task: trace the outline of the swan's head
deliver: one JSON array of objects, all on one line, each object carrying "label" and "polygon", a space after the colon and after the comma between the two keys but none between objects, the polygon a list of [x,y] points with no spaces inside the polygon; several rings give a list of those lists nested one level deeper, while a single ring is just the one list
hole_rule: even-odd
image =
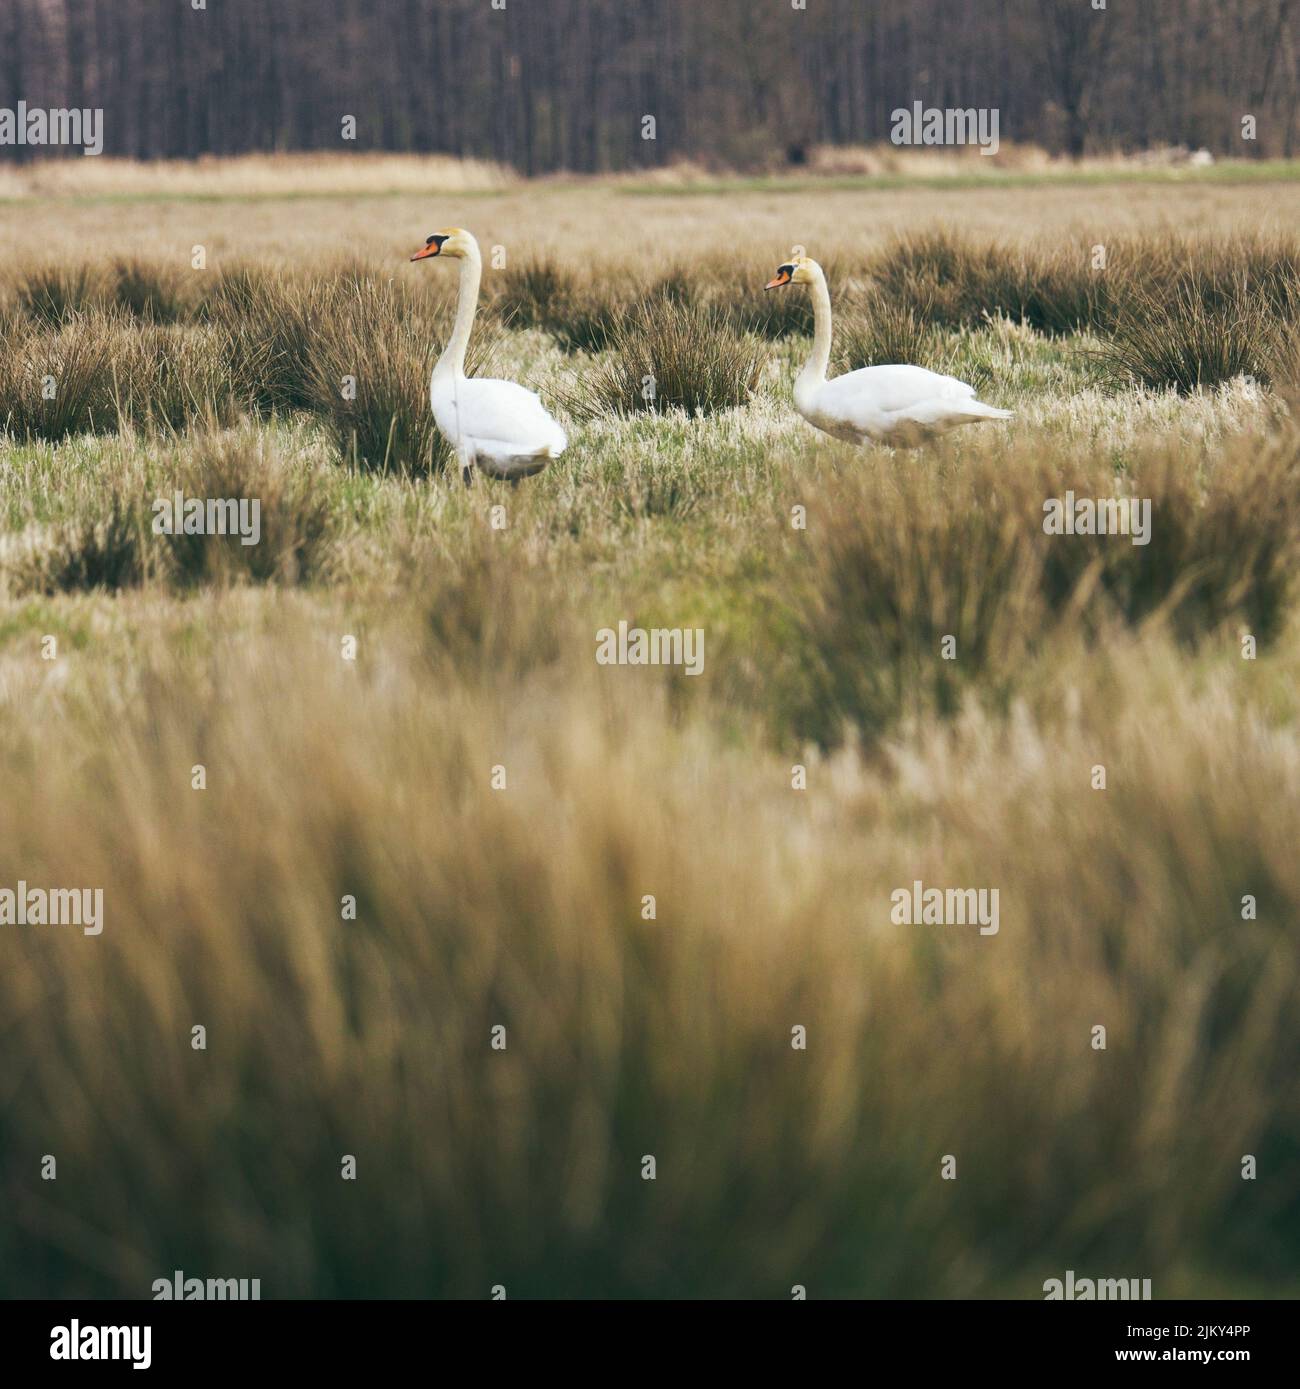
[{"label": "swan's head", "polygon": [[765,291],[783,287],[791,284],[812,284],[815,279],[816,263],[805,256],[778,266],[775,277],[765,285]]},{"label": "swan's head", "polygon": [[412,262],[441,255],[456,258],[461,258],[472,254],[475,243],[471,234],[460,228],[453,227],[432,235],[427,240],[424,246],[411,257]]}]

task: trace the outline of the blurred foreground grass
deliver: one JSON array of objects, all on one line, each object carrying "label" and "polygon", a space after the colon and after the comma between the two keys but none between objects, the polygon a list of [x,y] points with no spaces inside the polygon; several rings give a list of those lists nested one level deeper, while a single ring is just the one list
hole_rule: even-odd
[{"label": "blurred foreground grass", "polygon": [[[923,325],[959,375],[984,371],[1016,421],[907,457],[855,451],[813,437],[788,406],[801,337],[754,335],[764,365],[752,400],[707,416],[594,413],[559,463],[520,489],[461,486],[354,463],[302,385],[292,328],[242,362],[258,397],[220,419],[177,388],[175,422],[118,401],[101,434],[0,439],[0,885],[103,886],[105,931],[0,925],[0,1292],[141,1297],[170,1274],[260,1278],[267,1296],[634,1296],[1005,1296],[1037,1298],[1051,1276],[1151,1277],[1156,1296],[1290,1295],[1300,1286],[1300,743],[1295,565],[1300,544],[1300,444],[1286,394],[1239,378],[1181,395],[1121,384],[1098,366],[1096,331],[1047,333],[1005,316],[974,324],[946,271],[948,322]],[[178,362],[155,320],[168,300],[121,277],[134,309],[90,330],[47,298],[19,310],[25,343],[87,342],[149,383]],[[185,545],[150,533],[150,501],[181,486],[187,495],[259,495],[265,545]],[[596,665],[596,629],[619,623],[704,629],[705,673]],[[1153,543],[1042,534],[1042,501],[1065,493],[1150,499]],[[564,352],[545,328],[513,326],[496,343],[500,367],[563,401],[606,357]],[[999,889],[1001,930],[892,924],[891,893],[914,883]],[[412,418],[424,405],[415,338],[382,357]],[[439,332],[447,301],[431,288],[414,327]],[[211,320],[172,325],[200,357]]]}]

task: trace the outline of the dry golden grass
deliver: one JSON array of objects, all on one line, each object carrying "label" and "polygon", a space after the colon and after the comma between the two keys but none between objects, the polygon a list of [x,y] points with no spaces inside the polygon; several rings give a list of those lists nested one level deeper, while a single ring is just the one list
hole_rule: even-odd
[{"label": "dry golden grass", "polygon": [[187,171],[184,194],[153,197],[129,189],[156,176],[126,168],[120,187],[106,174],[104,192],[95,192],[92,158],[39,167],[70,191],[0,202],[0,263],[28,259],[36,252],[82,261],[88,254],[161,256],[188,270],[193,245],[205,246],[213,268],[230,259],[282,258],[309,262],[344,251],[397,266],[430,232],[448,224],[470,226],[485,247],[501,244],[516,261],[551,248],[576,268],[588,259],[629,258],[648,270],[706,253],[769,263],[799,241],[823,262],[840,253],[855,256],[895,236],[945,222],[977,237],[1001,238],[1088,236],[1094,242],[1145,231],[1224,233],[1243,230],[1287,232],[1300,220],[1300,182],[1289,176],[1253,184],[1177,176],[1145,183],[1106,178],[1106,173],[988,186],[963,180],[909,181],[878,188],[757,181],[687,183],[621,179],[520,181],[495,189],[473,172],[467,191],[452,170],[413,189],[391,174],[391,196],[380,196],[365,159],[329,161],[330,179],[310,196],[294,197],[258,164],[259,197],[238,196],[245,174],[237,163]]},{"label": "dry golden grass", "polygon": [[[1059,646],[1055,712],[922,723],[879,764],[811,759],[808,791],[791,791],[788,759],[720,741],[711,720],[670,715],[671,677],[594,667],[590,631],[526,596],[522,618],[484,630],[489,593],[535,594],[539,574],[495,553],[483,578],[426,576],[430,651],[405,619],[366,622],[356,664],[339,659],[345,615],[290,603],[262,616],[208,599],[185,616],[137,610],[130,656],[68,659],[57,675],[12,648],[2,670],[9,714],[0,738],[11,794],[0,809],[6,863],[34,881],[102,883],[107,925],[97,941],[60,931],[12,940],[0,998],[16,1069],[4,1114],[5,1264],[25,1289],[140,1296],[171,1267],[260,1275],[265,1295],[479,1296],[500,1282],[514,1295],[785,1296],[796,1282],[815,1295],[1040,1295],[1041,1280],[1071,1266],[1153,1277],[1162,1294],[1196,1284],[1195,1270],[1294,1280],[1297,949],[1300,750],[1293,728],[1252,712],[1228,669],[1193,691],[1171,649],[1114,635],[1091,654]],[[999,886],[1000,934],[890,925],[890,892],[914,880]],[[35,1175],[43,1152],[58,1155],[57,1185]],[[1259,1156],[1260,1182],[1240,1181],[1241,1154]],[[1241,894],[1258,895],[1260,920],[1240,920]],[[358,1184],[339,1181],[342,1155],[358,1157]],[[1094,763],[1110,767],[1108,791],[1088,789]],[[180,656],[178,619],[202,636]],[[190,790],[193,763],[207,766],[208,790]],[[944,1154],[957,1157],[957,1181],[939,1179]]]},{"label": "dry golden grass", "polygon": [[[645,195],[557,183],[473,196],[126,203],[1,206],[0,336],[0,417],[21,408],[32,438],[0,435],[0,881],[104,887],[105,932],[1,925],[0,1280],[6,1293],[143,1297],[170,1272],[260,1278],[265,1296],[649,1296],[1037,1296],[1063,1270],[1153,1279],[1156,1295],[1294,1291],[1300,1284],[1300,860],[1299,440],[1286,368],[1273,388],[1236,378],[1187,394],[1133,385],[1101,364],[1110,311],[1080,276],[1076,249],[1127,231],[1150,284],[1186,254],[1271,286],[1249,345],[1295,317],[1277,230],[1292,189],[1125,188]],[[502,372],[559,400],[570,450],[515,490],[354,466],[345,417],[319,395],[354,361],[371,374],[367,437],[428,427],[426,366],[450,319],[450,279],[401,255],[447,221],[510,246],[509,268],[485,275],[484,323]],[[745,290],[797,238],[831,268],[843,345],[922,342],[1017,417],[903,457],[815,437],[789,404],[807,316]],[[592,327],[655,286],[711,315],[709,341],[761,364],[751,397],[715,413],[568,415],[562,402],[617,360]],[[150,499],[175,490],[262,498],[265,550],[149,532]],[[1042,503],[1066,491],[1152,500],[1152,544],[1042,534]],[[705,630],[705,673],[596,665],[596,629],[619,622]],[[999,889],[1000,931],[893,924],[890,894],[914,882]],[[98,434],[66,433],[29,390],[42,365],[79,344]],[[1166,326],[1158,343],[1212,356],[1196,317]],[[204,275],[187,268],[194,241],[217,249]],[[940,216],[969,228],[965,239],[930,237]],[[872,294],[889,296],[897,321],[871,319]]]},{"label": "dry golden grass", "polygon": [[38,161],[28,165],[0,165],[0,199],[93,198],[281,198],[322,195],[431,194],[500,191],[517,180],[509,169],[489,162],[439,155],[423,156],[295,153],[145,162],[99,157]]}]

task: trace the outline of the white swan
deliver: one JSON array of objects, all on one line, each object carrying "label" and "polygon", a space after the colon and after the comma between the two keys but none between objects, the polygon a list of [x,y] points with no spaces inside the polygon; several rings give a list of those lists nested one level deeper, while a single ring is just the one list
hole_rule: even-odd
[{"label": "white swan", "polygon": [[809,284],[813,300],[815,333],[812,355],[794,384],[796,410],[812,425],[834,436],[857,444],[873,441],[898,447],[914,447],[959,425],[983,420],[1011,418],[1011,412],[977,401],[974,388],[960,380],[913,365],[885,365],[866,367],[827,381],[832,336],[830,299],[824,272],[817,262],[804,257],[780,266],[765,289],[770,290],[792,284]]},{"label": "white swan", "polygon": [[464,376],[465,355],[477,307],[482,265],[478,244],[470,233],[457,227],[429,236],[424,247],[410,258],[414,261],[445,255],[461,260],[458,305],[454,329],[431,375],[430,398],[434,419],[455,450],[466,486],[471,482],[475,465],[491,476],[513,480],[536,473],[564,451],[567,441],[564,432],[533,392],[513,382]]}]

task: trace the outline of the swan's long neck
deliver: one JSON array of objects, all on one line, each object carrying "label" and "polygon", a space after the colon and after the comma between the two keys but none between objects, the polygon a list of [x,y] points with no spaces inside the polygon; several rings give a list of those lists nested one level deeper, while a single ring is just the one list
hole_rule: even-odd
[{"label": "swan's long neck", "polygon": [[434,369],[434,378],[447,375],[463,378],[467,348],[475,316],[480,286],[482,265],[478,246],[471,241],[468,250],[461,258],[458,304],[454,328],[445,348]]},{"label": "swan's long neck", "polygon": [[814,339],[812,352],[798,379],[798,384],[807,387],[825,383],[830,359],[832,336],[832,319],[830,298],[825,276],[820,266],[814,264],[812,268],[814,276],[810,289],[814,311]]}]

